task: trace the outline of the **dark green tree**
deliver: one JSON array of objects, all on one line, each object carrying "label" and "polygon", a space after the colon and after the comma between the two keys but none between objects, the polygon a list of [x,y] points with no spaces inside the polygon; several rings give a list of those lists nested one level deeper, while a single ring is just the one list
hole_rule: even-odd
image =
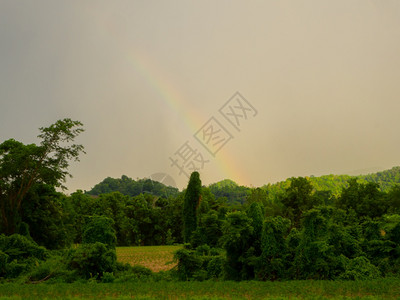
[{"label": "dark green tree", "polygon": [[247,211],[247,215],[252,219],[252,223],[251,224],[254,230],[253,232],[252,239],[252,243],[254,250],[254,254],[258,257],[261,253],[261,239],[263,227],[264,218],[263,213],[263,207],[258,202],[254,202],[248,207]]},{"label": "dark green tree", "polygon": [[[68,247],[73,241],[74,232],[73,227],[67,225],[68,220],[65,215],[65,211],[63,205],[63,201],[65,197],[62,193],[56,191],[53,186],[42,184],[35,184],[26,195],[24,200],[25,204],[22,208],[21,215],[22,225],[26,224],[30,235],[36,243],[49,249],[59,249]],[[18,231],[22,234],[23,230],[19,227]]]},{"label": "dark green tree", "polygon": [[352,178],[354,179],[349,180],[347,188],[343,189],[343,191],[337,202],[337,206],[342,209],[349,211],[354,211],[359,218],[361,217],[378,218],[387,212],[388,206],[385,198],[383,193],[379,189],[379,184],[371,182],[365,183],[359,183],[356,178]]},{"label": "dark green tree", "polygon": [[64,203],[64,212],[66,219],[65,224],[72,229],[68,230],[71,231],[71,237],[74,243],[80,244],[82,241],[82,236],[87,219],[94,214],[94,210],[98,207],[96,204],[97,200],[91,196],[83,193],[81,190],[78,190],[65,199]]},{"label": "dark green tree", "polygon": [[114,272],[116,267],[116,253],[114,249],[111,249],[104,244],[100,242],[93,243],[85,244],[80,245],[77,249],[73,249],[70,254],[69,257],[68,267],[73,270],[74,270],[81,276],[87,279],[91,278],[102,278],[105,272]]},{"label": "dark green tree", "polygon": [[0,211],[1,217],[0,222],[1,232],[9,235],[15,233],[21,221],[21,211],[25,197],[34,184],[41,183],[63,188],[63,184],[68,176],[70,175],[67,170],[71,159],[78,160],[80,152],[83,152],[83,145],[71,144],[78,135],[83,131],[81,122],[68,119],[60,120],[48,127],[39,129],[41,133],[38,137],[41,139],[40,145],[32,144],[26,145],[13,139],[6,140],[0,146]]},{"label": "dark green tree", "polygon": [[190,179],[185,193],[183,211],[183,225],[184,223],[183,230],[184,230],[183,234],[185,242],[189,242],[191,238],[192,234],[197,228],[197,215],[196,211],[200,202],[201,198],[201,192],[202,190],[200,176],[198,172],[193,172],[190,177]]},{"label": "dark green tree", "polygon": [[284,278],[286,271],[287,261],[286,263],[287,245],[285,239],[288,234],[288,231],[290,227],[290,220],[277,216],[279,217],[269,217],[265,220],[262,232],[262,253],[257,266],[257,278],[265,280],[276,280]]},{"label": "dark green tree", "polygon": [[229,280],[245,280],[252,279],[253,273],[252,275],[253,266],[249,264],[248,257],[254,255],[254,249],[252,246],[252,238],[254,230],[252,226],[252,219],[249,218],[245,212],[237,211],[236,212],[228,213],[227,218],[222,228],[223,233],[222,240],[223,246],[226,251],[225,277]]},{"label": "dark green tree", "polygon": [[99,242],[104,244],[111,249],[115,249],[116,243],[116,235],[113,225],[114,221],[111,219],[104,216],[94,216],[90,218],[90,219],[84,230],[82,238],[82,244],[91,244]]},{"label": "dark green tree", "polygon": [[290,186],[281,200],[286,208],[285,216],[292,220],[293,226],[297,227],[299,226],[301,217],[304,212],[310,209],[317,204],[318,199],[313,196],[313,188],[310,182],[307,178],[301,177],[296,178],[291,178]]}]

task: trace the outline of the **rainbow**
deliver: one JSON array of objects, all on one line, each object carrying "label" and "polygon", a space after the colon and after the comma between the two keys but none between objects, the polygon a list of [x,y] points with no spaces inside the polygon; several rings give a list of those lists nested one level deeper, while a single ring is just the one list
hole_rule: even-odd
[{"label": "rainbow", "polygon": [[170,76],[165,73],[155,64],[155,60],[151,58],[143,52],[136,51],[132,55],[128,56],[128,60],[134,68],[160,96],[164,103],[168,105],[168,107],[183,119],[184,123],[188,126],[191,132],[195,132],[202,124],[201,119],[192,112],[184,100],[184,97],[171,81]]},{"label": "rainbow", "polygon": [[[170,76],[168,76],[160,70],[155,63],[155,61],[142,52],[135,51],[134,54],[129,56],[128,60],[134,68],[149,84],[160,96],[164,103],[172,110],[176,112],[183,120],[191,134],[193,134],[208,120],[203,120],[191,112],[185,101],[183,96],[171,81]],[[248,178],[243,170],[240,170],[237,165],[236,160],[228,151],[229,143],[218,152],[215,158],[210,158],[210,163],[215,162],[225,177],[233,180],[239,184],[248,184],[244,178]]]},{"label": "rainbow", "polygon": [[[96,11],[89,7],[87,13],[97,22],[98,28],[107,33],[109,37],[112,37],[118,40],[116,44],[120,44],[121,57],[125,57],[128,62],[138,74],[144,78],[152,88],[152,89],[158,93],[163,102],[167,106],[180,117],[182,118],[187,127],[186,130],[192,135],[208,120],[198,117],[195,112],[191,110],[184,98],[185,98],[176,87],[173,83],[170,75],[163,72],[157,64],[155,59],[147,55],[145,51],[140,51],[137,46],[130,45],[121,35],[116,25],[112,22],[107,22],[105,17],[100,10]],[[228,152],[229,143],[217,153],[216,158],[210,158],[210,163],[215,162],[225,177],[233,180],[239,184],[244,184],[248,182],[243,178],[248,178],[243,170],[238,168],[237,159]],[[226,99],[220,99],[222,103]],[[214,114],[217,114],[217,107]],[[204,149],[205,156],[207,151]],[[202,147],[199,144],[199,149]]]}]

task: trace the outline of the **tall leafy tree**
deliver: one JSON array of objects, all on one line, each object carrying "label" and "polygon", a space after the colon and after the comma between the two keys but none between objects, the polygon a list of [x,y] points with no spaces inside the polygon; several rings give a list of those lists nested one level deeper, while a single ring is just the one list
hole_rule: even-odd
[{"label": "tall leafy tree", "polygon": [[304,212],[310,209],[314,206],[318,204],[318,199],[313,197],[313,188],[309,180],[303,177],[296,178],[291,178],[291,183],[285,194],[281,200],[286,208],[285,218],[286,217],[290,218],[296,228],[299,226],[301,217]]},{"label": "tall leafy tree", "polygon": [[257,277],[264,280],[275,280],[284,278],[286,271],[285,266],[286,260],[287,247],[285,239],[286,236],[290,227],[290,220],[277,216],[279,217],[268,217],[265,221],[262,230],[262,253],[257,266]]},{"label": "tall leafy tree", "polygon": [[114,223],[113,219],[103,216],[92,216],[86,225],[82,237],[82,244],[87,244],[99,242],[104,244],[111,249],[115,249],[116,243],[116,233],[113,227],[113,223]]},{"label": "tall leafy tree", "polygon": [[254,255],[254,251],[252,245],[252,241],[254,229],[252,226],[252,219],[248,217],[246,213],[242,211],[227,213],[227,219],[222,228],[223,233],[222,240],[223,246],[226,251],[225,277],[229,280],[247,280],[254,276],[253,271],[253,267],[247,257]]},{"label": "tall leafy tree", "polygon": [[41,133],[38,137],[41,139],[40,145],[32,144],[26,145],[13,139],[6,140],[0,146],[0,210],[1,218],[0,220],[1,232],[8,234],[15,233],[19,223],[21,222],[20,217],[21,209],[26,195],[35,183],[41,183],[63,188],[63,184],[68,176],[70,175],[67,170],[71,159],[79,160],[79,155],[83,150],[83,145],[73,144],[74,139],[83,131],[81,122],[68,119],[63,119],[56,122],[48,127],[43,127],[39,129]]},{"label": "tall leafy tree", "polygon": [[193,172],[190,177],[190,179],[185,193],[184,200],[183,214],[184,230],[183,234],[185,242],[189,242],[193,232],[197,229],[197,216],[196,211],[201,199],[201,192],[202,190],[200,176],[198,172]]}]

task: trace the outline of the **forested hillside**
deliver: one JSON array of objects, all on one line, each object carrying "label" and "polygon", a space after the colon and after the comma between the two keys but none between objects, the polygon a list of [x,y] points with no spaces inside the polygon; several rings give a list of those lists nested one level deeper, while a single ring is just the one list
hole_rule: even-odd
[{"label": "forested hillside", "polygon": [[171,187],[150,179],[140,179],[136,181],[130,178],[123,174],[120,179],[116,179],[109,177],[105,178],[103,181],[95,185],[91,190],[85,193],[92,195],[97,195],[109,193],[114,192],[119,192],[125,195],[130,196],[135,196],[139,195],[143,193],[147,193],[151,194],[155,196],[162,196],[166,197],[171,196],[176,196],[179,192],[178,188]]},{"label": "forested hillside", "polygon": [[[377,183],[382,191],[387,192],[394,186],[400,183],[400,167],[393,167],[392,169],[366,175],[355,176],[345,175],[334,175],[312,176],[306,177],[310,182],[315,191],[322,192],[328,192],[335,197],[339,196],[343,188],[347,188],[349,179],[356,178],[359,183],[365,183],[370,182]],[[179,193],[178,188],[171,187],[150,179],[139,179],[136,181],[122,174],[121,178],[114,178],[108,177],[85,193],[92,195],[99,195],[114,192],[118,192],[128,196],[136,196],[142,193],[148,193],[157,196],[170,197],[168,196],[176,197]],[[207,187],[216,198],[224,198],[229,204],[243,204],[250,197],[252,188],[239,185],[231,179],[227,179],[211,184]],[[261,187],[266,193],[268,199],[272,200],[279,196],[284,190],[290,186],[291,178],[286,179],[286,180],[272,184],[267,184]]]}]

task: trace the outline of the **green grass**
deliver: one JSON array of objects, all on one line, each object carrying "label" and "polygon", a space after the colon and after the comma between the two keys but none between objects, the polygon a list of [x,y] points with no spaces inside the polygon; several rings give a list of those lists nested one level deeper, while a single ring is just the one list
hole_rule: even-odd
[{"label": "green grass", "polygon": [[180,246],[143,246],[139,247],[116,247],[117,256],[117,260],[121,262],[128,263],[132,265],[141,265],[146,267],[150,269],[155,272],[164,271],[169,270],[176,265],[172,263],[173,257],[173,253],[182,247]]},{"label": "green grass", "polygon": [[89,284],[82,283],[64,284],[48,284],[32,285],[4,284],[0,285],[0,299],[110,299],[189,299],[362,299],[400,299],[400,279],[382,279],[370,281],[298,281],[276,282],[259,282],[255,281],[243,282],[217,282],[213,281],[201,282],[168,282],[164,281],[156,282],[118,283],[104,284],[97,283]]}]

